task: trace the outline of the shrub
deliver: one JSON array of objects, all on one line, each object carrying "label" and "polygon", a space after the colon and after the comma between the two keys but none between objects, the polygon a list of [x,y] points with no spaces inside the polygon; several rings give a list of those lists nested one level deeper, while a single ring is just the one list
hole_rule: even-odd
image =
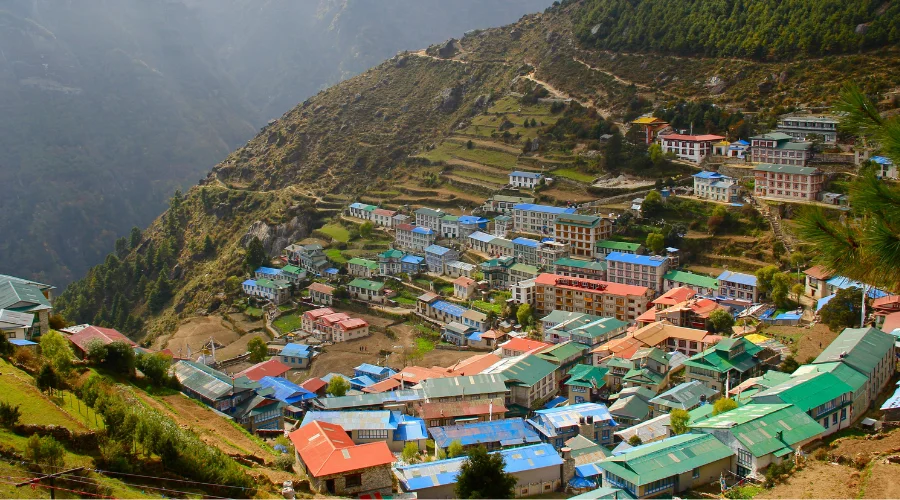
[{"label": "shrub", "polygon": [[287,471],[289,472],[293,470],[293,466],[295,462],[295,457],[292,451],[287,453],[284,453],[276,457],[274,461],[274,464],[277,469]]},{"label": "shrub", "polygon": [[17,424],[21,415],[21,412],[18,405],[13,406],[12,404],[5,402],[0,402],[0,426],[11,428]]}]

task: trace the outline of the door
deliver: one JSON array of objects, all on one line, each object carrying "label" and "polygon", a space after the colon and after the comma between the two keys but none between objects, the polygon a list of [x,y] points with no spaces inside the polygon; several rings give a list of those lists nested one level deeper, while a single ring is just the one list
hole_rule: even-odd
[{"label": "door", "polygon": [[335,494],[334,487],[335,486],[334,479],[327,479],[325,483],[326,489],[329,494]]}]

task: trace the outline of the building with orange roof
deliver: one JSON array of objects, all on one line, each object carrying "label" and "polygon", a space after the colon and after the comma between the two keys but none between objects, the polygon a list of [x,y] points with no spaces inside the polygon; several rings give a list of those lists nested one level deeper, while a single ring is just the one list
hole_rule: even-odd
[{"label": "building with orange roof", "polygon": [[309,292],[309,300],[314,303],[329,306],[333,304],[334,287],[327,285],[327,284],[315,282],[310,285],[307,289]]},{"label": "building with orange roof", "polygon": [[430,368],[419,366],[407,366],[402,369],[390,377],[391,380],[395,380],[402,385],[402,389],[410,388],[418,384],[425,379],[434,378],[441,378],[450,376],[449,372],[445,369],[438,367]]},{"label": "building with orange roof", "polygon": [[633,333],[633,337],[647,346],[659,348],[667,352],[678,351],[688,356],[692,356],[699,353],[712,346],[709,333],[705,330],[677,326],[667,321],[660,321],[643,327]]},{"label": "building with orange roof", "polygon": [[370,331],[368,322],[360,318],[348,318],[337,323],[333,333],[333,338],[334,342],[342,342],[362,338],[368,336]]},{"label": "building with orange roof", "polygon": [[326,307],[316,309],[304,312],[301,318],[301,329],[306,332],[311,333],[315,332],[315,324],[320,318],[336,313],[333,309]]},{"label": "building with orange roof", "polygon": [[697,293],[693,290],[686,287],[678,287],[669,290],[651,302],[658,311],[680,303],[684,302],[693,297]]},{"label": "building with orange roof", "polygon": [[829,295],[828,291],[827,282],[833,275],[827,271],[824,267],[817,265],[804,271],[805,279],[805,294],[817,300]]},{"label": "building with orange roof", "polygon": [[491,353],[486,354],[476,355],[460,361],[453,365],[447,368],[449,372],[448,376],[466,376],[479,374],[502,359],[498,356]]},{"label": "building with orange roof", "polygon": [[494,350],[501,344],[505,342],[510,338],[509,334],[498,329],[491,329],[478,335],[469,337],[468,346],[475,349],[487,349]]},{"label": "building with orange roof", "polygon": [[340,425],[318,421],[314,421],[289,434],[298,463],[309,480],[310,488],[316,494],[333,496],[388,495],[392,493],[393,487],[392,465],[395,459],[387,444],[382,441],[356,445]]},{"label": "building with orange roof", "polygon": [[654,293],[649,287],[623,284],[544,273],[535,278],[535,308],[538,314],[544,315],[556,310],[589,314],[605,317],[614,317],[619,320],[631,322],[647,310]]},{"label": "building with orange roof", "polygon": [[258,363],[236,374],[235,378],[245,376],[252,381],[256,382],[266,376],[275,377],[281,377],[292,368],[273,357],[268,360]]},{"label": "building with orange roof", "polygon": [[91,343],[98,342],[104,345],[108,345],[115,342],[119,342],[124,343],[130,346],[136,346],[135,342],[130,339],[123,334],[114,329],[94,326],[88,326],[67,337],[75,348],[75,353],[83,358],[87,357],[87,354]]},{"label": "building with orange roof", "polygon": [[455,297],[465,300],[472,296],[476,290],[476,281],[466,276],[460,276],[455,280],[453,281],[454,293]]},{"label": "building with orange roof", "polygon": [[519,337],[515,337],[500,345],[502,352],[503,358],[537,353],[554,345],[546,342],[545,342]]},{"label": "building with orange roof", "polygon": [[594,366],[600,366],[607,358],[616,357],[628,360],[641,348],[647,346],[630,334],[628,336],[612,340],[593,349],[591,352]]},{"label": "building with orange roof", "polygon": [[328,384],[323,380],[317,377],[313,377],[309,379],[298,385],[304,389],[308,391],[316,394],[319,396],[325,396],[325,392]]},{"label": "building with orange roof", "polygon": [[657,321],[667,321],[677,326],[707,330],[710,313],[715,310],[720,309],[730,312],[730,307],[719,303],[713,300],[704,298],[702,299],[694,299],[677,304],[661,311],[655,311],[655,317]]},{"label": "building with orange roof", "polygon": [[366,387],[364,387],[360,390],[365,393],[378,393],[391,391],[396,390],[401,388],[401,382],[392,378],[388,378]]}]

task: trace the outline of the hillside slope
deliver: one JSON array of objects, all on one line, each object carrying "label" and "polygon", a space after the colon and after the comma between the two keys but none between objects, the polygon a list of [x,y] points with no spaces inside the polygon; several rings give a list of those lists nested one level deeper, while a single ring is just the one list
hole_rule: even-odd
[{"label": "hillside slope", "polygon": [[[787,106],[827,104],[845,80],[854,80],[873,92],[898,88],[900,76],[888,69],[900,62],[900,51],[888,46],[862,54],[835,56],[816,61],[772,62],[717,58],[676,58],[653,53],[616,54],[577,43],[575,22],[601,0],[557,7],[544,14],[526,16],[513,25],[473,33],[460,39],[443,57],[434,51],[401,54],[300,104],[231,155],[148,229],[132,252],[110,257],[59,297],[58,305],[70,320],[103,322],[120,327],[135,336],[171,333],[182,318],[219,308],[237,281],[226,278],[243,276],[242,257],[250,234],[260,236],[272,256],[288,241],[302,239],[352,199],[398,206],[406,204],[472,208],[484,199],[471,179],[501,182],[506,170],[554,168],[574,179],[573,186],[582,175],[588,182],[601,173],[624,172],[648,176],[650,184],[662,174],[649,167],[646,148],[621,143],[616,151],[604,146],[603,158],[576,153],[594,147],[598,137],[638,114],[685,99],[708,101],[722,108],[752,109],[754,120],[767,119]],[[595,189],[583,187],[546,196],[556,200],[597,198]],[[573,104],[551,110],[537,98],[569,99]],[[464,177],[457,169],[468,173],[469,184],[455,184]],[[207,234],[215,250],[203,251]],[[524,138],[529,154],[514,154],[522,149]],[[534,149],[533,137],[540,138],[541,147]]]}]

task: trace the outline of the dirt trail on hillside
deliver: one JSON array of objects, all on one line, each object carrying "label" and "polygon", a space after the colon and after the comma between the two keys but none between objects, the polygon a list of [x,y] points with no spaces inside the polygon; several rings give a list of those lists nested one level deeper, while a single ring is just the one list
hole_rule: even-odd
[{"label": "dirt trail on hillside", "polygon": [[451,142],[461,143],[465,144],[466,142],[471,141],[475,145],[481,146],[487,149],[491,149],[505,152],[517,155],[521,154],[522,150],[521,147],[517,148],[506,144],[480,139],[472,138],[468,136],[450,136],[447,140]]},{"label": "dirt trail on hillside", "polygon": [[654,91],[658,90],[648,85],[626,80],[611,72],[592,66],[586,62],[577,58],[575,55],[571,58],[576,62],[581,64],[593,71],[599,72],[612,78],[617,82],[625,86],[633,85],[638,88]]},{"label": "dirt trail on hillside", "polygon": [[[571,100],[579,104],[584,107],[594,109],[603,116],[609,119],[613,116],[613,110],[599,107],[592,102],[583,101],[576,98],[567,93],[556,88],[549,82],[536,78],[536,69],[530,73],[520,77],[534,82],[544,87],[549,93],[557,98]],[[620,128],[623,132],[627,130],[624,122],[613,120],[613,123]]]}]

